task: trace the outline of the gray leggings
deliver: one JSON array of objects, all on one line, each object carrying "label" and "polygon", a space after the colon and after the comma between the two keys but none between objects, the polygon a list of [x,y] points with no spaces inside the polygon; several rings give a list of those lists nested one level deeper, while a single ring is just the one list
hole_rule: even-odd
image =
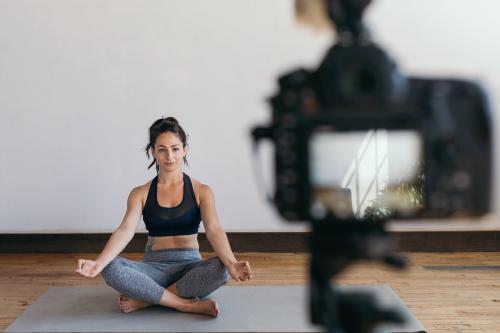
[{"label": "gray leggings", "polygon": [[184,298],[205,297],[229,281],[229,275],[226,268],[218,257],[213,257],[203,261],[198,249],[169,249],[153,251],[147,246],[143,261],[133,261],[119,256],[114,259],[102,270],[101,274],[107,284],[114,289],[130,298],[147,302],[151,304],[158,304],[166,288],[176,282],[177,295]]}]

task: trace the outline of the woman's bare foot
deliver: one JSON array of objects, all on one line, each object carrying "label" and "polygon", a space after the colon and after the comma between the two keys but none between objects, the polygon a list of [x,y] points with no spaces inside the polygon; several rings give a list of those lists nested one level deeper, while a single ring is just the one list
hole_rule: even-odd
[{"label": "woman's bare foot", "polygon": [[129,298],[124,295],[120,295],[118,302],[119,306],[123,312],[127,313],[151,306],[149,303]]},{"label": "woman's bare foot", "polygon": [[203,300],[195,299],[191,302],[187,303],[182,307],[181,311],[186,312],[202,314],[209,315],[213,317],[217,317],[220,312],[217,302],[212,299],[205,299]]}]

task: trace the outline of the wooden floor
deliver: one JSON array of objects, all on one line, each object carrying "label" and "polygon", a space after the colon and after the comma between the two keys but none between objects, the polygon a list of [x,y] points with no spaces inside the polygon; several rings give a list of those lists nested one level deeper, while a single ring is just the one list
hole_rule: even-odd
[{"label": "wooden floor", "polygon": [[[481,332],[496,333],[500,332],[500,269],[474,270],[470,269],[456,270],[424,270],[423,265],[482,266],[500,266],[500,253],[479,253],[418,253],[408,254],[413,263],[404,273],[373,264],[359,264],[344,274],[338,281],[344,284],[390,284],[430,333],[454,332],[459,333],[476,333]],[[105,285],[101,277],[91,278],[80,277],[74,271],[77,258],[94,258],[95,254],[88,255],[82,254],[55,255],[39,254],[0,254],[0,332],[4,330],[30,304],[48,288],[57,286]],[[307,283],[307,268],[308,256],[304,254],[285,254],[243,253],[236,256],[241,260],[250,260],[255,278],[246,284],[254,285],[298,285]],[[136,260],[141,259],[142,254],[126,254],[125,257]]]}]

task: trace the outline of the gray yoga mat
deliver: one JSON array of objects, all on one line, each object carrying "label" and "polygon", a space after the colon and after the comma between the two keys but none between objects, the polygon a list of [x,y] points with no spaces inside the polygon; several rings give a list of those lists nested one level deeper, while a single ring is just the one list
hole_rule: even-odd
[{"label": "gray yoga mat", "polygon": [[[309,324],[307,309],[307,288],[303,286],[226,286],[213,293],[210,297],[216,299],[222,313],[216,318],[202,315],[182,313],[163,307],[157,306],[139,310],[128,314],[122,313],[117,305],[118,292],[108,287],[54,287],[49,289],[24,311],[4,332],[11,333],[63,332],[67,333],[80,332],[240,332],[325,332],[323,328]],[[394,305],[400,309],[407,320],[404,325],[380,326],[377,332],[392,332],[405,333],[425,332],[424,328],[412,314],[393,290],[386,284],[376,286],[342,286],[341,289],[374,292],[381,306]]]}]

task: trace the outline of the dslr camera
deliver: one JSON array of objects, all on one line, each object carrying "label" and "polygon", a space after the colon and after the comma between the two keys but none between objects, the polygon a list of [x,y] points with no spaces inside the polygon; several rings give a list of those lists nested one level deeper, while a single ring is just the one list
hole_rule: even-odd
[{"label": "dslr camera", "polygon": [[363,11],[372,0],[326,0],[325,10],[336,28],[338,40],[327,52],[317,68],[292,70],[278,78],[279,90],[269,101],[272,109],[270,125],[253,127],[252,136],[256,145],[263,139],[271,140],[275,147],[274,162],[274,205],[286,221],[307,221],[312,225],[310,240],[311,259],[310,314],[313,322],[327,326],[330,332],[371,332],[378,322],[401,320],[396,309],[391,313],[383,312],[368,295],[343,294],[332,285],[330,279],[355,260],[380,260],[398,267],[404,266],[404,259],[392,253],[390,240],[384,229],[384,222],[390,219],[413,219],[472,217],[484,215],[490,211],[492,160],[492,131],[487,96],[479,84],[473,81],[453,78],[431,78],[407,76],[400,73],[394,61],[383,48],[374,43],[362,21]]},{"label": "dslr camera", "polygon": [[[365,30],[356,30],[357,24],[347,25],[337,24],[337,29],[341,28],[338,42],[329,49],[318,67],[312,70],[298,69],[279,77],[279,91],[269,100],[272,107],[272,118],[270,126],[254,128],[253,135],[256,140],[267,138],[275,143],[275,189],[274,202],[281,216],[288,221],[388,218],[404,219],[479,216],[488,212],[490,208],[492,145],[491,122],[486,95],[480,85],[471,81],[445,78],[435,79],[405,76],[399,72],[395,63],[385,51],[370,40]],[[334,22],[354,20],[356,12],[370,1],[336,1],[328,2],[331,16]],[[334,11],[344,3],[344,18]]]}]

